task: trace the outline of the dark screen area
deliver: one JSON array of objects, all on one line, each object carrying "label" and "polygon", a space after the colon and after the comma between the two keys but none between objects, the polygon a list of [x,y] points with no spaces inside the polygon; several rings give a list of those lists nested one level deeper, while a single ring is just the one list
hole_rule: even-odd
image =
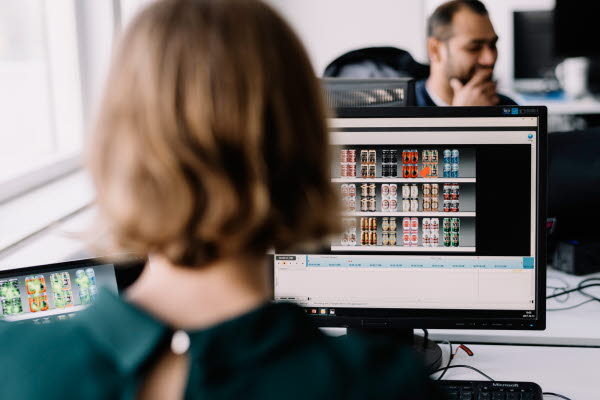
[{"label": "dark screen area", "polygon": [[514,41],[514,78],[521,79],[551,78],[555,67],[558,61],[554,55],[553,22],[553,11],[521,11],[513,13]]},{"label": "dark screen area", "polygon": [[531,171],[531,149],[529,145],[493,145],[493,146],[477,146],[477,183],[476,188],[477,204],[476,231],[477,255],[486,256],[523,256],[531,254]]}]

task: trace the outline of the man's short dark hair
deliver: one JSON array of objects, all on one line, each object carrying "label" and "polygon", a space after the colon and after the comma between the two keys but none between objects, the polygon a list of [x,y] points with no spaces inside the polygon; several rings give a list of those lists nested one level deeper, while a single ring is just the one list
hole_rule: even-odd
[{"label": "man's short dark hair", "polygon": [[454,0],[441,4],[428,19],[427,28],[428,37],[434,37],[443,41],[448,40],[452,35],[452,20],[455,14],[463,8],[465,8],[479,15],[488,15],[488,12],[484,4],[478,0]]}]

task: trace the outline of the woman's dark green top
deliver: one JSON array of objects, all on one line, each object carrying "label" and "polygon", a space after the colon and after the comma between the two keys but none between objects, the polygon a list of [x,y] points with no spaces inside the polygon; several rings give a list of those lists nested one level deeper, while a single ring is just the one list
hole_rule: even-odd
[{"label": "woman's dark green top", "polygon": [[[299,307],[289,304],[267,304],[244,315],[201,331],[189,332],[191,365],[185,393],[186,399],[262,399],[329,399],[436,399],[431,383],[409,349],[394,346],[389,343],[360,336],[332,338],[325,335],[312,325]],[[103,291],[95,304],[72,320],[40,325],[28,324],[0,323],[0,399],[133,399],[148,370],[158,356],[169,350],[173,331],[144,311],[112,294]]]}]

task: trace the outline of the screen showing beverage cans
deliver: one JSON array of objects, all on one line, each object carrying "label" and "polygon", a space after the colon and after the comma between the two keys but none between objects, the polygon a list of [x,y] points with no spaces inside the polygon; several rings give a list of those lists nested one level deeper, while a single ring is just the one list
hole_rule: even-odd
[{"label": "screen showing beverage cans", "polygon": [[94,302],[98,294],[98,288],[103,287],[116,292],[117,288],[114,265],[105,265],[89,266],[42,273],[37,273],[0,279],[0,318],[9,321],[19,321],[33,319],[40,322],[44,322],[53,319],[67,319],[73,316],[75,312],[83,309]]},{"label": "screen showing beverage cans", "polygon": [[513,118],[509,117],[465,118],[342,118],[333,120],[331,138],[334,160],[331,170],[331,180],[338,191],[343,208],[341,233],[330,240],[321,251],[291,254],[275,254],[274,287],[276,300],[294,301],[305,307],[307,312],[332,317],[355,315],[367,310],[389,316],[390,309],[449,310],[512,310],[507,315],[523,318],[536,315],[536,247],[538,156],[537,150],[538,119],[534,117]]}]

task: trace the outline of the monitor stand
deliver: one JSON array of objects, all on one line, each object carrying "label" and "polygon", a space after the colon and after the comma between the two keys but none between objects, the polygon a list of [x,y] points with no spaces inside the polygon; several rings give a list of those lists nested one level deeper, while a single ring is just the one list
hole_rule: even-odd
[{"label": "monitor stand", "polygon": [[424,361],[425,366],[428,371],[432,372],[440,368],[442,361],[442,351],[440,346],[436,343],[419,335],[415,335],[413,329],[372,328],[347,328],[347,335],[353,335],[357,334],[375,336],[383,336],[395,340],[399,343],[409,345],[413,348]]}]

